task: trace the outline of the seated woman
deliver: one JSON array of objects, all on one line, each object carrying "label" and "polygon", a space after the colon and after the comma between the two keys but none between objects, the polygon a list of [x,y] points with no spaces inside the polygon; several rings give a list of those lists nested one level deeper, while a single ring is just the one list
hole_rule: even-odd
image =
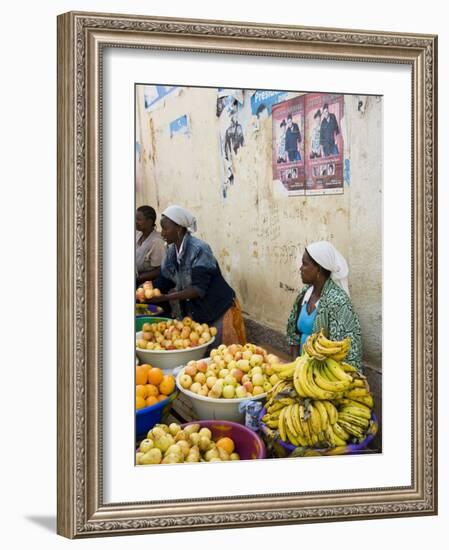
[{"label": "seated woman", "polygon": [[181,317],[189,316],[197,322],[217,327],[217,333],[214,343],[214,347],[220,344],[246,343],[245,329],[240,307],[234,291],[223,278],[218,264],[209,245],[191,234],[196,230],[196,220],[192,214],[182,207],[173,205],[164,210],[161,218],[162,236],[168,245],[167,253],[161,267],[161,274],[154,282],[154,286],[160,289],[163,295],[152,299],[152,304],[167,300],[179,302]]},{"label": "seated woman", "polygon": [[162,261],[165,256],[165,244],[161,236],[156,230],[156,213],[153,207],[145,205],[136,209],[136,287],[142,284],[146,281],[154,280],[159,274]]},{"label": "seated woman", "polygon": [[328,338],[332,340],[341,340],[348,336],[352,339],[350,351],[345,361],[361,370],[362,351],[361,332],[359,320],[354,310],[349,296],[348,281],[348,266],[346,260],[335,248],[331,243],[324,241],[318,241],[307,246],[303,256],[300,271],[302,281],[306,285],[301,291],[296,299],[290,314],[287,325],[287,337],[291,347],[292,353],[295,357],[301,352],[302,346],[309,335],[323,329]]}]

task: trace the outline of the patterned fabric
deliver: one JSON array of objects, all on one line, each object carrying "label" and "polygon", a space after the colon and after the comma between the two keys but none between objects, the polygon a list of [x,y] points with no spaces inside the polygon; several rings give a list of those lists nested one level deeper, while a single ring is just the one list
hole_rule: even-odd
[{"label": "patterned fabric", "polygon": [[[341,340],[348,336],[351,338],[351,349],[345,361],[354,366],[360,371],[362,370],[362,351],[361,330],[358,317],[346,292],[338,286],[329,278],[323,288],[317,308],[317,313],[314,324],[313,331],[318,332],[322,327],[328,338],[332,340]],[[300,292],[295,301],[288,320],[287,327],[287,339],[290,345],[300,345],[301,336],[297,330],[296,325],[302,300],[309,286],[308,284]]]}]

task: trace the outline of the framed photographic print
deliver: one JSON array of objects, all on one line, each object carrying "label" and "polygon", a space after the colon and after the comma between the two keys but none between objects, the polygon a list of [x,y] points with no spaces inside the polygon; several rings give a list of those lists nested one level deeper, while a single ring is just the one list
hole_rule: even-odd
[{"label": "framed photographic print", "polygon": [[437,514],[436,370],[436,249],[437,36],[73,12],[58,17],[58,532],[69,538]]}]

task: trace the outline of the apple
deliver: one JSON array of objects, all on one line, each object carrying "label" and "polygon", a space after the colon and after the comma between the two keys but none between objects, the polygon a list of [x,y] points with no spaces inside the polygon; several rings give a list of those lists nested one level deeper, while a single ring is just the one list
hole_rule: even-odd
[{"label": "apple", "polygon": [[243,371],[237,368],[234,368],[230,370],[230,374],[235,378],[237,382],[241,382],[242,379],[244,375]]},{"label": "apple", "polygon": [[192,331],[189,336],[190,340],[193,342],[197,342],[199,338],[199,336],[197,332]]},{"label": "apple", "polygon": [[209,331],[204,331],[203,333],[202,331],[201,338],[204,339],[205,341],[209,341],[211,339],[211,335],[210,335]]},{"label": "apple", "polygon": [[192,377],[193,377],[198,373],[196,364],[189,364],[185,367],[184,372],[187,374]]},{"label": "apple", "polygon": [[153,296],[153,289],[145,289],[144,291],[144,295],[146,299],[151,299]]},{"label": "apple", "polygon": [[218,379],[214,376],[210,376],[206,378],[206,385],[207,385],[209,389],[213,389],[212,388]]},{"label": "apple", "polygon": [[245,359],[241,359],[237,361],[237,367],[245,373],[248,373],[250,368],[249,360]]},{"label": "apple", "polygon": [[263,386],[263,385],[265,381],[265,377],[260,373],[255,373],[252,377],[252,382],[254,386]]},{"label": "apple", "polygon": [[212,349],[210,353],[210,357],[213,359],[215,356],[219,354],[218,350],[215,348],[213,349]]},{"label": "apple", "polygon": [[250,382],[251,382],[251,378],[249,374],[244,374],[241,379],[241,383],[244,384],[244,383],[249,381]]},{"label": "apple", "polygon": [[249,361],[252,356],[252,352],[246,349],[246,350],[242,352],[242,358],[247,360]]},{"label": "apple", "polygon": [[234,398],[235,396],[235,388],[233,385],[229,384],[230,385],[226,385],[223,387],[223,391],[222,393],[224,398],[229,399]]},{"label": "apple", "polygon": [[209,329],[210,333],[212,336],[216,336],[217,334],[217,328],[215,327],[210,327]]},{"label": "apple", "polygon": [[200,337],[198,341],[198,345],[200,346],[206,343],[207,341],[207,340],[201,337]]},{"label": "apple", "polygon": [[267,361],[271,364],[279,364],[280,362],[280,361],[279,357],[273,354],[268,354],[267,357]]},{"label": "apple", "polygon": [[228,364],[232,361],[234,360],[233,355],[232,355],[229,353],[225,353],[223,357],[224,361]]},{"label": "apple", "polygon": [[259,395],[264,393],[264,391],[263,387],[259,385],[255,385],[252,392],[253,396]]},{"label": "apple", "polygon": [[228,385],[236,385],[236,379],[230,374],[229,374],[225,376],[224,381],[225,386]]},{"label": "apple", "polygon": [[264,392],[267,392],[271,390],[272,389],[272,385],[269,381],[265,381],[263,384],[263,388]]},{"label": "apple", "polygon": [[[193,382],[191,376],[190,376],[187,374],[182,374],[179,379],[180,384],[183,388],[187,389],[190,388]],[[196,383],[200,381],[195,379]]]},{"label": "apple", "polygon": [[263,356],[259,354],[253,354],[251,358],[250,359],[250,365],[254,367],[254,366],[258,366],[262,365],[263,361]]},{"label": "apple", "polygon": [[233,359],[228,363],[227,367],[230,371],[237,368],[237,362]]},{"label": "apple", "polygon": [[276,374],[272,374],[269,379],[270,383],[274,386],[279,380],[279,378]]},{"label": "apple", "polygon": [[203,385],[206,383],[206,377],[205,373],[201,372],[199,372],[195,375],[194,380],[195,382],[199,382],[202,386]]},{"label": "apple", "polygon": [[252,377],[255,374],[262,374],[262,368],[258,366],[256,366],[252,368],[250,373]]},{"label": "apple", "polygon": [[152,281],[145,281],[142,286],[143,286],[143,289],[153,289],[153,285]]},{"label": "apple", "polygon": [[237,387],[236,385],[235,391],[236,397],[241,398],[246,397],[247,393],[247,390],[242,385],[238,385]]},{"label": "apple", "polygon": [[202,385],[200,389],[197,393],[202,396],[207,396],[209,391],[209,389],[206,384]]},{"label": "apple", "polygon": [[204,361],[198,361],[196,365],[198,371],[204,373],[206,372],[208,368],[208,364]]},{"label": "apple", "polygon": [[217,398],[221,396],[224,387],[222,383],[220,383],[220,380],[216,380],[218,381],[212,386],[211,390],[215,395]]},{"label": "apple", "polygon": [[218,351],[221,352],[225,352],[227,348],[228,347],[224,344],[222,344],[218,346]]},{"label": "apple", "polygon": [[201,388],[201,383],[197,382],[194,382],[190,387],[190,391],[195,392],[193,393],[198,393]]},{"label": "apple", "polygon": [[243,357],[243,353],[241,351],[237,351],[234,356],[234,359],[237,361],[241,360]]},{"label": "apple", "polygon": [[252,394],[253,390],[253,383],[250,381],[248,381],[244,383],[243,386],[248,393]]},{"label": "apple", "polygon": [[222,368],[219,372],[219,377],[224,379],[229,373],[229,369],[226,368]]},{"label": "apple", "polygon": [[232,345],[228,346],[228,351],[233,357],[235,354],[239,349],[237,344],[230,344]]}]

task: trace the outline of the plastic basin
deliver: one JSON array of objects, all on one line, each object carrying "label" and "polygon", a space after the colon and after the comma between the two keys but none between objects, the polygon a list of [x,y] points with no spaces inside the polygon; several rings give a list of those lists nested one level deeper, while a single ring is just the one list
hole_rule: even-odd
[{"label": "plastic basin", "polygon": [[261,437],[244,426],[240,424],[233,422],[221,420],[203,420],[181,425],[182,428],[193,423],[198,423],[201,427],[205,427],[210,429],[212,433],[212,438],[216,440],[221,437],[229,437],[234,441],[235,447],[235,452],[237,452],[242,460],[262,459],[266,457],[266,449]]},{"label": "plastic basin", "polygon": [[156,424],[161,422],[163,418],[169,411],[172,405],[173,400],[177,397],[178,393],[179,392],[175,391],[167,397],[168,398],[153,405],[136,410],[136,423],[135,425],[136,439],[141,439],[145,438],[148,431]]},{"label": "plastic basin", "polygon": [[266,393],[255,396],[251,398],[247,397],[230,399],[220,398],[213,398],[199,395],[184,388],[180,384],[179,380],[183,370],[181,369],[176,376],[176,385],[180,391],[191,399],[193,409],[198,419],[203,420],[225,420],[240,423],[244,421],[245,416],[245,412],[239,412],[240,403],[251,400],[264,400],[266,397]]},{"label": "plastic basin", "polygon": [[[144,350],[136,347],[136,353],[141,363],[150,364],[151,366],[160,368],[166,373],[172,373],[175,367],[187,364],[189,361],[202,359],[205,355],[209,346],[214,343],[215,337],[212,337],[212,339],[206,343],[196,347],[192,348],[176,350]],[[142,337],[142,332],[136,332],[136,341]]]}]

